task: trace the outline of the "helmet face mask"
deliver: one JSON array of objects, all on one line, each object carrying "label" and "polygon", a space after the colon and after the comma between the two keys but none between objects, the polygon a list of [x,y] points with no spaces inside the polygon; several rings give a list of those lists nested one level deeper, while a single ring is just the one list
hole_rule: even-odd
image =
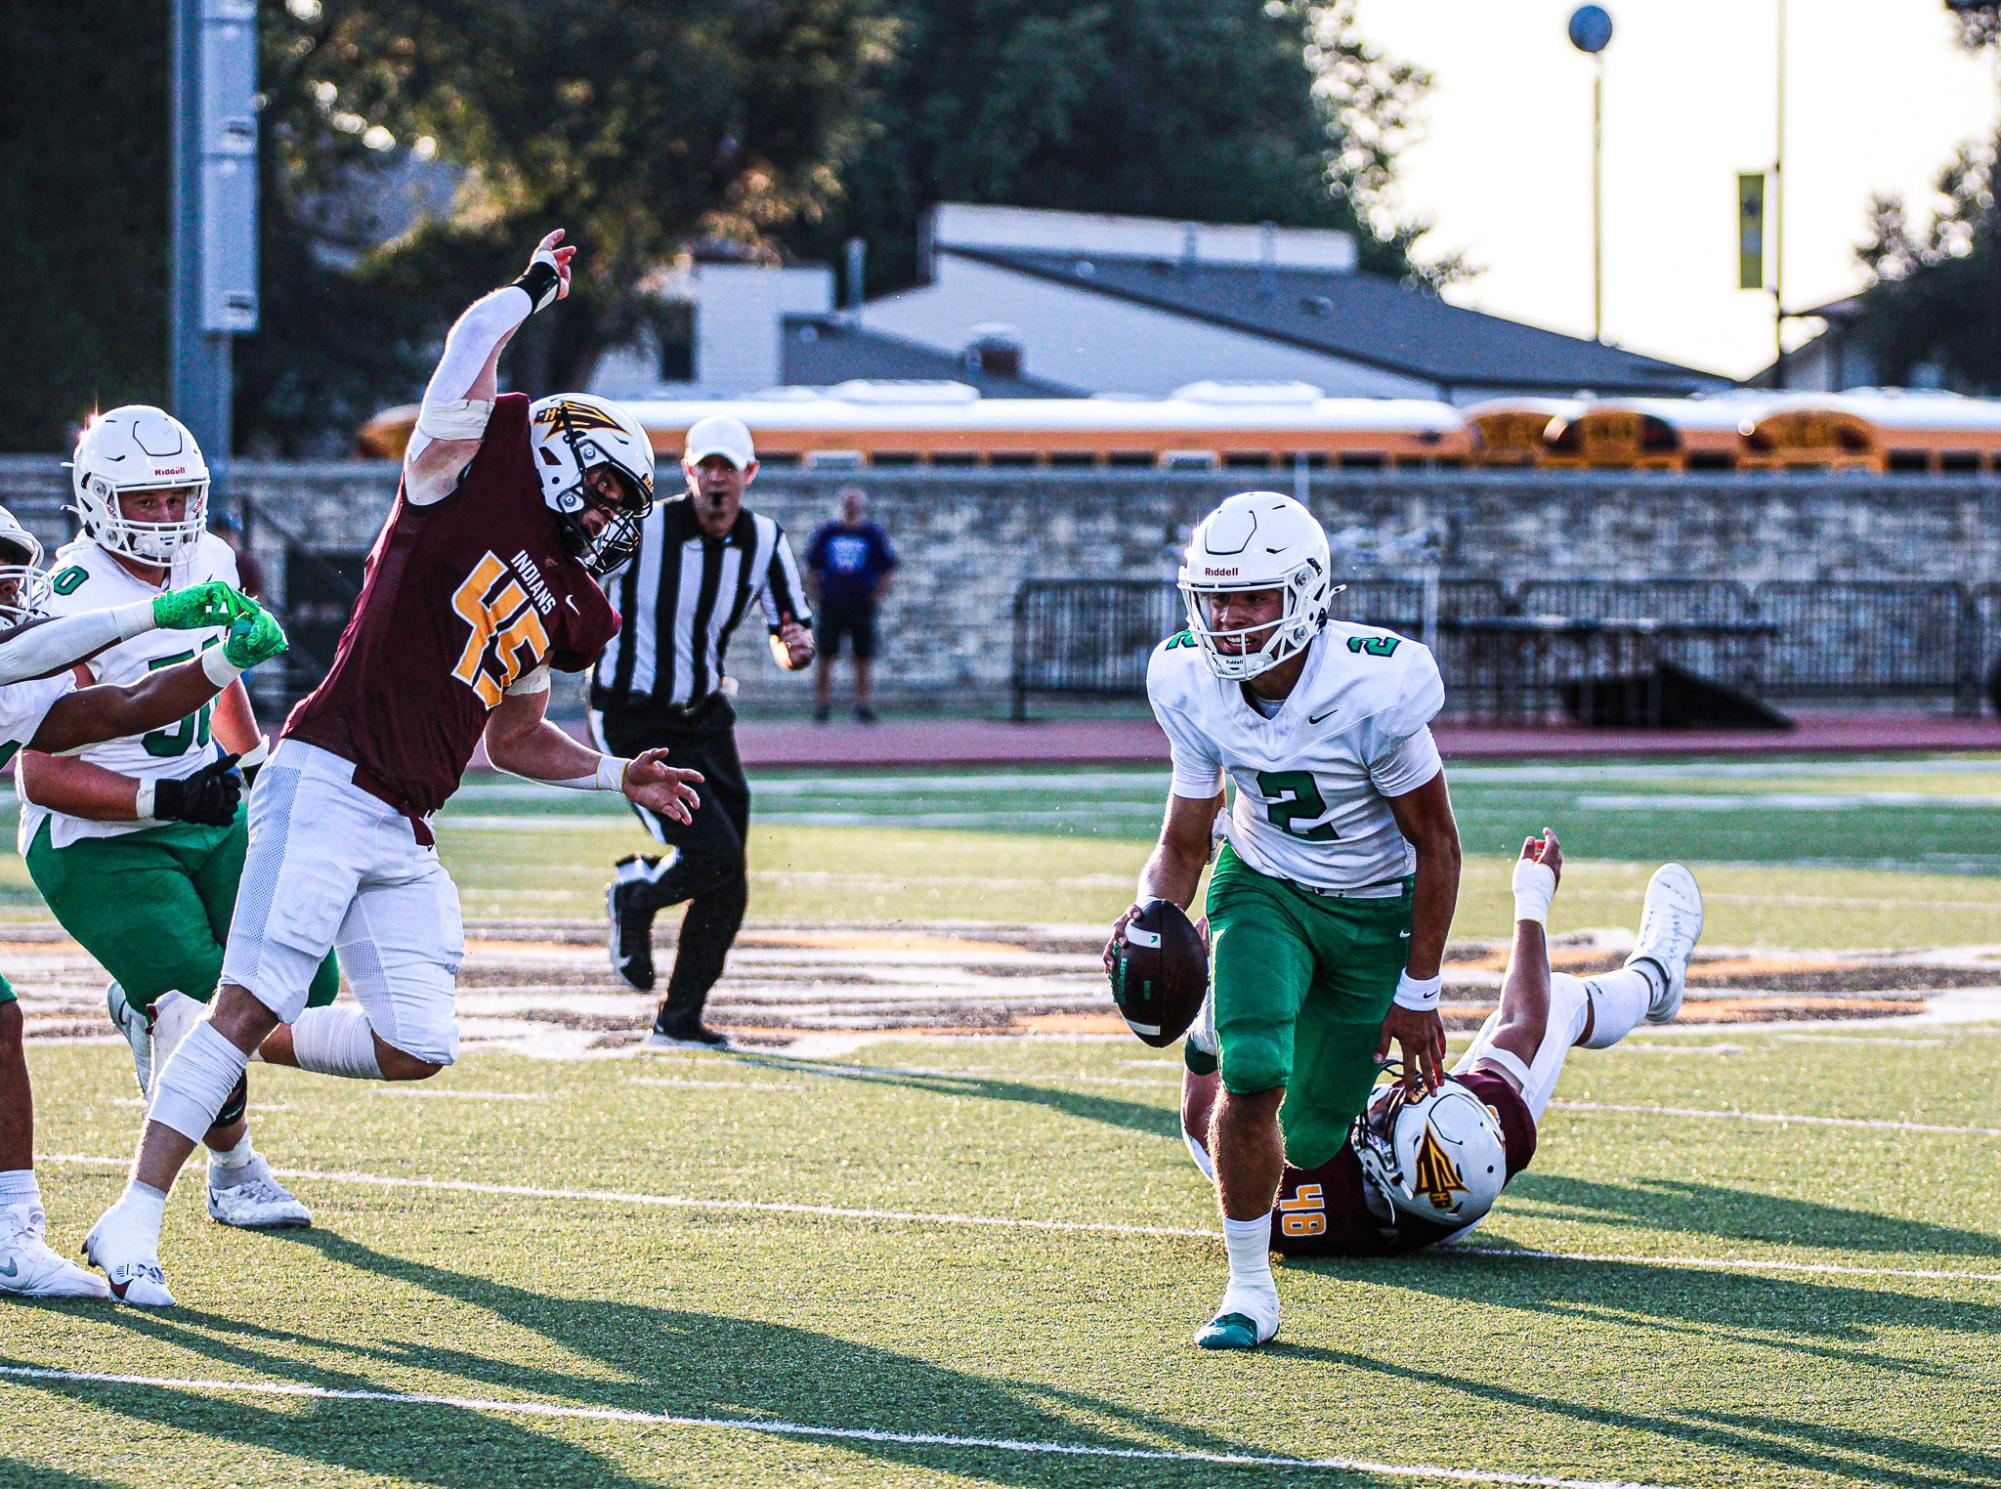
[{"label": "helmet face mask", "polygon": [[[1326,622],[1330,597],[1339,590],[1330,584],[1328,544],[1320,525],[1300,503],[1278,492],[1254,491],[1232,496],[1197,525],[1178,576],[1190,630],[1213,674],[1226,680],[1247,681],[1304,651]],[[1217,628],[1209,601],[1222,594],[1277,590],[1282,602],[1277,618],[1231,629]]]},{"label": "helmet face mask", "polygon": [[1375,1110],[1364,1110],[1351,1129],[1351,1142],[1364,1173],[1397,1213],[1428,1222],[1464,1227],[1485,1216],[1507,1180],[1506,1153],[1498,1118],[1468,1087],[1448,1076],[1435,1093],[1411,1098],[1399,1084]]},{"label": "helmet face mask", "polygon": [[[531,444],[545,503],[556,516],[564,547],[595,577],[602,577],[629,560],[640,544],[641,523],[653,501],[653,456],[650,442],[637,422],[615,404],[589,395],[571,394],[538,400],[531,408]],[[600,488],[607,475],[621,493],[614,503]],[[584,517],[595,510],[608,518],[594,531]]]},{"label": "helmet face mask", "polygon": [[4,508],[0,508],[0,630],[9,629],[46,614],[52,576],[42,568],[43,548],[38,539],[24,529]]},{"label": "helmet face mask", "polygon": [[[109,553],[144,564],[169,567],[181,550],[199,541],[206,526],[210,473],[194,436],[180,421],[151,405],[127,405],[94,416],[80,438],[71,465],[74,505],[84,536]],[[187,500],[180,518],[163,521],[134,519],[125,513],[124,499],[141,493],[186,490]]]}]

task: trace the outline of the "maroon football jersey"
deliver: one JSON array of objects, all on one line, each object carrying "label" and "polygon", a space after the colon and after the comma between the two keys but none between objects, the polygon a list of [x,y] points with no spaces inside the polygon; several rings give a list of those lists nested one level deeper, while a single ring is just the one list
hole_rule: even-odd
[{"label": "maroon football jersey", "polygon": [[589,668],[618,629],[618,618],[594,578],[563,549],[556,517],[543,501],[532,460],[526,395],[499,396],[479,450],[454,493],[434,505],[414,506],[400,487],[394,508],[367,560],[362,591],[325,680],[291,712],[283,733],[355,762],[415,816],[429,815],[452,795],[494,709],[510,684],[543,662],[570,673]]},{"label": "maroon football jersey", "polygon": [[[1325,1164],[1304,1172],[1287,1164],[1272,1222],[1272,1249],[1294,1256],[1375,1256],[1411,1252],[1435,1243],[1465,1227],[1428,1221],[1394,1212],[1382,1218],[1370,1210],[1365,1198],[1363,1169],[1351,1143]],[[1484,1069],[1454,1077],[1499,1116],[1509,1181],[1530,1164],[1537,1143],[1534,1119],[1519,1093],[1502,1077]]]}]

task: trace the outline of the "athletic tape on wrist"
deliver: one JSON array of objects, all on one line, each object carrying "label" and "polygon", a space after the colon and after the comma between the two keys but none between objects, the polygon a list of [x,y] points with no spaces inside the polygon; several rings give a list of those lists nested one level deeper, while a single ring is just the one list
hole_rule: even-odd
[{"label": "athletic tape on wrist", "polygon": [[241,676],[246,669],[230,661],[225,654],[225,649],[220,646],[206,648],[202,654],[201,666],[204,673],[218,688],[224,688]]},{"label": "athletic tape on wrist", "polygon": [[1515,920],[1546,925],[1547,916],[1556,888],[1556,875],[1549,865],[1525,858],[1516,861],[1513,873],[1513,890],[1515,901]]},{"label": "athletic tape on wrist", "polygon": [[156,628],[157,624],[153,601],[147,600],[116,607],[112,612],[117,626],[120,640],[129,640]]},{"label": "athletic tape on wrist", "polygon": [[143,780],[138,784],[135,794],[135,819],[149,819],[155,817],[157,784],[154,780]]},{"label": "athletic tape on wrist", "polygon": [[560,288],[560,275],[552,259],[544,259],[538,256],[512,285],[527,293],[531,302],[531,314],[544,308],[555,299]]},{"label": "athletic tape on wrist", "polygon": [[1393,1002],[1399,1007],[1420,1012],[1435,1010],[1439,1004],[1442,987],[1442,974],[1425,979],[1412,978],[1407,969],[1400,976]]},{"label": "athletic tape on wrist", "polygon": [[630,763],[630,759],[603,754],[599,760],[595,776],[595,789],[602,791],[622,792],[626,770]]}]

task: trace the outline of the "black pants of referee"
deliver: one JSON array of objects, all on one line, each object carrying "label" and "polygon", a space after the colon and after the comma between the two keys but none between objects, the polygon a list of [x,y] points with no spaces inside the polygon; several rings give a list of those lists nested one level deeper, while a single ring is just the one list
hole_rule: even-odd
[{"label": "black pants of referee", "polygon": [[677,953],[658,1021],[662,1026],[699,1019],[709,991],[720,976],[747,907],[746,844],[751,796],[732,733],[736,715],[728,697],[718,694],[687,715],[643,705],[606,707],[594,719],[603,749],[627,758],[647,749],[666,747],[671,766],[699,771],[705,780],[697,789],[701,802],[686,825],[634,805],[634,810],[655,840],[678,850],[678,856],[654,876],[642,880],[649,888],[641,899],[649,916],[684,900],[689,905],[680,930]]}]

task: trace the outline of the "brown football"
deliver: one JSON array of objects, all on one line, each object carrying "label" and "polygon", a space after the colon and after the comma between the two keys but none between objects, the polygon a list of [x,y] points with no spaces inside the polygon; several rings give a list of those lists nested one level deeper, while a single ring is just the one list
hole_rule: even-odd
[{"label": "brown football", "polygon": [[1208,985],[1208,957],[1199,934],[1184,912],[1168,900],[1156,898],[1144,901],[1122,936],[1111,979],[1113,997],[1128,1025],[1143,1042],[1158,1049],[1172,1044],[1186,1032],[1199,1010]]}]

